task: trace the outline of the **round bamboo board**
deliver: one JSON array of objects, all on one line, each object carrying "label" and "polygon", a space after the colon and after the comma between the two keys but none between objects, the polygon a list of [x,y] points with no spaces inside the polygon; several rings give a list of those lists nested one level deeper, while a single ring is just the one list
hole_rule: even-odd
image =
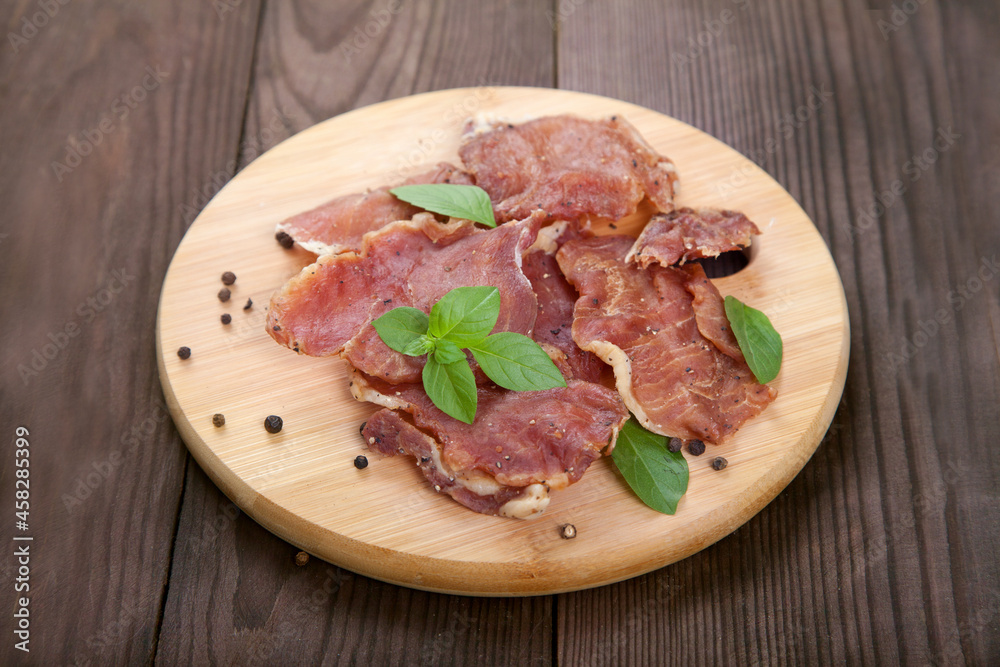
[{"label": "round bamboo board", "polygon": [[[471,595],[529,595],[570,591],[626,579],[688,557],[732,532],[774,498],[808,461],[829,426],[843,390],[849,351],[849,325],[842,285],[826,245],[804,211],[772,178],[739,153],[695,128],[651,110],[612,99],[566,91],[523,88],[470,88],[435,92],[385,102],[335,117],[296,135],[259,157],[224,187],[193,223],[174,256],[163,285],[157,325],[157,351],[162,385],[175,422],[194,457],[222,491],[264,527],[311,554],[364,575],[414,588]],[[622,114],[657,150],[675,160],[681,179],[678,204],[742,210],[764,230],[753,246],[749,265],[739,273],[715,281],[723,295],[732,294],[768,314],[784,341],[784,363],[774,385],[779,398],[728,443],[690,460],[689,491],[672,517],[651,510],[635,497],[607,458],[597,461],[578,484],[555,494],[546,513],[527,521],[479,515],[432,491],[409,457],[382,458],[367,451],[358,428],[374,408],[350,397],[343,361],[302,357],[276,344],[264,331],[265,309],[272,293],[313,259],[307,252],[283,250],[273,239],[276,222],[340,195],[400,181],[442,160],[455,161],[464,119],[481,111],[515,119],[563,112],[594,118]],[[229,303],[217,299],[224,270],[238,275]],[[263,430],[263,418],[273,413],[284,418],[284,430],[274,435]],[[618,225],[618,232],[639,233],[642,215]],[[576,539],[561,539],[558,528],[567,522],[576,526]],[[709,461],[718,454],[730,461],[725,471],[713,471]],[[360,471],[352,464],[356,454],[367,454],[371,465]],[[193,350],[191,358],[182,362],[175,352],[183,345]],[[224,413],[226,426],[214,428],[214,413]],[[230,326],[220,324],[222,313],[233,315]]]}]

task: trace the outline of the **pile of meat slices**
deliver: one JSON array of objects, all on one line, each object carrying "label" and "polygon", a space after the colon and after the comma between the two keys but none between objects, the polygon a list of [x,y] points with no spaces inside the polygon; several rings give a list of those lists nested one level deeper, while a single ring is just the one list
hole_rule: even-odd
[{"label": "pile of meat slices", "polygon": [[[339,198],[278,224],[278,236],[320,255],[271,298],[267,331],[278,342],[303,355],[344,357],[351,367],[351,390],[356,399],[382,405],[361,431],[371,449],[385,455],[410,454],[434,489],[481,513],[526,519],[546,509],[550,492],[578,481],[591,463],[612,448],[630,410],[646,429],[668,436],[720,444],[772,402],[776,392],[755,380],[728,325],[720,294],[696,260],[747,246],[759,229],[739,212],[674,207],[677,175],[672,161],[658,154],[624,118],[591,120],[555,115],[521,123],[469,121],[459,153],[465,169],[444,163],[405,182],[475,184],[489,193],[499,225],[494,230],[477,227],[467,220],[445,219],[395,199],[387,187]],[[568,382],[565,388],[517,393],[497,387],[477,369],[478,409],[473,425],[448,417],[431,402],[421,384],[422,357],[407,357],[385,346],[371,322],[394,307],[409,306],[425,311],[452,288],[469,285],[496,285],[502,300],[495,332],[512,331],[531,336],[549,354]],[[644,199],[657,210],[639,237],[592,234],[593,221],[616,221],[635,212]]]}]

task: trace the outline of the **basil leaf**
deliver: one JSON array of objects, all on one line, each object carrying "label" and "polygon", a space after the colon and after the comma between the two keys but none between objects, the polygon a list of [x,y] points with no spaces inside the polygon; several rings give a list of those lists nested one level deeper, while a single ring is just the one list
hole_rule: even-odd
[{"label": "basil leaf", "polygon": [[430,354],[423,369],[422,377],[424,389],[435,406],[454,418],[468,424],[473,424],[477,405],[477,390],[474,376],[468,362],[464,360],[448,364],[440,364]]},{"label": "basil leaf", "polygon": [[492,205],[489,195],[479,186],[448,184],[422,184],[420,185],[405,185],[391,189],[390,193],[399,199],[434,213],[438,213],[481,223],[491,228],[496,226]]},{"label": "basil leaf", "polygon": [[500,307],[500,296],[497,288],[489,286],[457,287],[447,293],[431,308],[428,331],[432,337],[445,339],[464,347],[485,338],[496,324]]},{"label": "basil leaf", "polygon": [[439,363],[445,365],[467,360],[466,355],[455,343],[447,340],[440,339],[433,343],[434,351],[434,359]]},{"label": "basil leaf", "polygon": [[635,417],[630,417],[619,433],[612,455],[614,463],[636,495],[649,507],[664,514],[675,514],[679,500],[687,490],[689,477],[688,466],[682,452],[672,453],[667,449],[667,438],[650,432],[641,427]]},{"label": "basil leaf", "polygon": [[426,353],[426,351],[415,354],[406,351],[407,346],[428,331],[429,321],[428,315],[415,308],[409,307],[398,307],[389,311],[373,321],[373,325],[382,340],[387,346],[396,351],[413,356]]},{"label": "basil leaf", "polygon": [[565,387],[566,383],[561,373],[543,349],[533,340],[522,334],[511,332],[503,332],[489,336],[480,342],[468,345],[469,349],[480,366],[489,378],[502,387],[516,391],[544,390],[556,387]]},{"label": "basil leaf", "polygon": [[764,313],[746,305],[734,297],[728,295],[725,299],[725,309],[730,325],[748,365],[759,383],[765,384],[775,379],[779,372],[783,354],[783,344],[780,336]]},{"label": "basil leaf", "polygon": [[435,349],[435,340],[424,334],[407,344],[402,351],[402,353],[411,356],[420,356],[428,353]]}]

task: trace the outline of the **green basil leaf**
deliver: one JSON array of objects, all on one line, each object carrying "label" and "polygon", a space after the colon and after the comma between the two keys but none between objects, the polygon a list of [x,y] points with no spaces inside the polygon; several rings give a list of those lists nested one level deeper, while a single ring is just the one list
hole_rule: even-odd
[{"label": "green basil leaf", "polygon": [[760,311],[746,305],[734,297],[728,295],[725,299],[725,311],[733,332],[748,364],[758,382],[765,384],[775,379],[779,372],[783,354],[783,341],[765,314]]},{"label": "green basil leaf", "polygon": [[467,361],[466,354],[454,343],[447,340],[440,339],[433,343],[434,351],[434,359],[440,364],[445,365],[462,361]]},{"label": "green basil leaf", "polygon": [[428,332],[429,320],[428,315],[417,309],[410,307],[398,307],[389,311],[373,321],[373,325],[383,342],[393,350],[413,356],[420,356],[406,351],[407,346],[412,342]]},{"label": "green basil leaf", "polygon": [[411,356],[420,356],[428,353],[435,349],[435,341],[425,334],[415,339],[414,339],[403,348],[402,353]]},{"label": "green basil leaf", "polygon": [[666,437],[652,433],[642,428],[634,417],[630,417],[619,433],[612,455],[614,463],[636,495],[648,506],[659,512],[673,515],[676,511],[678,502],[687,490],[689,477],[688,465],[681,452],[673,453],[668,450]]},{"label": "green basil leaf", "polygon": [[477,362],[489,378],[502,387],[516,391],[544,390],[556,387],[565,387],[566,383],[561,373],[544,350],[533,340],[522,334],[511,332],[503,332],[489,336],[480,342],[467,345]]},{"label": "green basil leaf", "polygon": [[496,324],[500,307],[500,296],[497,288],[489,286],[457,287],[447,293],[431,308],[428,331],[432,337],[445,339],[464,347],[471,343],[480,341],[486,337]]},{"label": "green basil leaf", "polygon": [[448,184],[422,184],[400,186],[390,190],[391,194],[404,201],[429,211],[481,223],[491,228],[496,226],[492,205],[489,195],[479,186]]},{"label": "green basil leaf", "polygon": [[423,369],[422,377],[424,389],[435,406],[452,417],[468,424],[473,424],[477,405],[477,390],[474,376],[468,362],[464,360],[449,364],[440,364],[430,354]]}]

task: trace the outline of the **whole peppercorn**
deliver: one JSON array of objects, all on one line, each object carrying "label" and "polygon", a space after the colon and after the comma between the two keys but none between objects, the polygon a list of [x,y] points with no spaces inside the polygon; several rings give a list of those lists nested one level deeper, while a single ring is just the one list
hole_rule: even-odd
[{"label": "whole peppercorn", "polygon": [[280,432],[283,426],[283,421],[280,416],[270,415],[264,421],[264,426],[266,431],[273,434]]},{"label": "whole peppercorn", "polygon": [[226,302],[230,299],[231,295],[231,291],[227,288],[223,287],[218,293],[218,297],[221,302]]},{"label": "whole peppercorn", "polygon": [[354,460],[354,464],[357,469],[363,469],[368,466],[368,462],[367,458],[363,455],[358,455]]},{"label": "whole peppercorn", "polygon": [[191,355],[191,351],[189,347],[183,346],[178,349],[177,354],[180,359],[183,360],[189,359]]},{"label": "whole peppercorn", "polygon": [[222,315],[221,316],[221,320],[222,324],[227,325],[231,323],[232,319],[230,314],[226,313]]},{"label": "whole peppercorn", "polygon": [[571,524],[564,524],[560,529],[560,534],[563,539],[572,539],[576,537],[577,533],[575,526]]},{"label": "whole peppercorn", "polygon": [[691,454],[695,456],[699,456],[704,453],[706,448],[704,442],[697,439],[692,440],[688,441],[688,450]]},{"label": "whole peppercorn", "polygon": [[236,281],[236,276],[232,271],[227,271],[223,273],[221,278],[223,283],[228,286],[233,285]]},{"label": "whole peppercorn", "polygon": [[278,231],[275,236],[276,240],[283,248],[287,249],[291,249],[294,244],[294,240],[290,235],[283,231]]},{"label": "whole peppercorn", "polygon": [[217,413],[213,415],[212,422],[215,427],[219,428],[225,425],[226,421],[225,417],[222,413]]},{"label": "whole peppercorn", "polygon": [[668,446],[668,450],[672,453],[676,453],[680,452],[683,444],[683,440],[677,437],[672,437],[669,441]]},{"label": "whole peppercorn", "polygon": [[712,462],[713,469],[717,470],[723,470],[728,465],[728,461],[723,457],[716,457]]}]

